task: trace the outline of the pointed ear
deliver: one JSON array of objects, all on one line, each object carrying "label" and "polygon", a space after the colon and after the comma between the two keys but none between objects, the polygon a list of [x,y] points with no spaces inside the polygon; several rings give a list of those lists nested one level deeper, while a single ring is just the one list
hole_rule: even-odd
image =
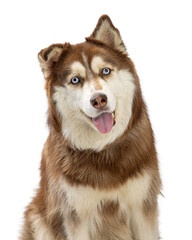
[{"label": "pointed ear", "polygon": [[126,48],[121,37],[119,30],[116,28],[114,26],[111,20],[107,15],[102,15],[104,16],[101,16],[97,23],[96,27],[93,32],[89,38],[87,38],[88,41],[92,39],[95,39],[99,41],[104,43],[104,44],[109,46],[123,53],[126,53]]},{"label": "pointed ear", "polygon": [[44,49],[40,51],[38,55],[38,59],[40,63],[41,68],[45,78],[46,78],[50,75],[52,67],[54,66],[54,62],[55,64],[59,59],[63,51],[64,47],[64,45],[62,44],[54,44],[50,46],[49,47]]}]

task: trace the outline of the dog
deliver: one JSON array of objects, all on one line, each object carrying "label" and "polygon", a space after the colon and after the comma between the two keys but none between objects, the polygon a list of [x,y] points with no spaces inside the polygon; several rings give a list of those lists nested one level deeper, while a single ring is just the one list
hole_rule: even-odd
[{"label": "dog", "polygon": [[41,175],[40,185],[34,198],[27,208],[25,214],[25,218],[20,238],[22,240],[159,240],[158,219],[158,198],[161,188],[161,182],[153,132],[147,111],[146,105],[143,99],[138,76],[134,64],[128,56],[127,51],[119,31],[113,24],[111,20],[107,15],[102,15],[99,20],[93,32],[83,43],[72,45],[70,43],[54,44],[40,51],[38,57],[45,80],[45,85],[48,101],[48,117],[49,135],[43,149],[40,171]]}]

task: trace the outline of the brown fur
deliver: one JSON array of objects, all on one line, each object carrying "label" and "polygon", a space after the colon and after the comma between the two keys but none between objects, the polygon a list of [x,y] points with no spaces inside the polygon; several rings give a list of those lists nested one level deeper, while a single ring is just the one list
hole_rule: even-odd
[{"label": "brown fur", "polygon": [[[49,107],[48,110],[48,121],[50,133],[43,150],[41,165],[41,179],[39,188],[36,195],[31,203],[27,208],[25,215],[25,221],[20,240],[36,240],[34,237],[33,220],[32,216],[40,216],[43,223],[50,231],[55,240],[63,240],[67,239],[66,230],[63,223],[65,220],[68,225],[76,227],[81,224],[81,220],[74,209],[70,209],[70,205],[67,201],[64,194],[59,190],[59,183],[60,179],[65,179],[72,186],[90,186],[95,189],[112,189],[117,188],[123,184],[129,179],[135,178],[145,170],[152,176],[150,190],[146,199],[143,203],[143,212],[152,222],[157,213],[157,196],[160,190],[161,184],[158,167],[158,163],[153,134],[145,104],[143,100],[138,77],[133,63],[127,55],[116,48],[114,50],[112,35],[105,40],[110,43],[96,39],[97,33],[103,21],[110,18],[104,16],[99,21],[92,35],[88,38],[86,42],[78,45],[62,44],[55,44],[46,49],[42,50],[39,54],[40,63],[44,73],[47,72],[45,89],[47,93]],[[53,87],[60,85],[68,72],[68,66],[73,60],[84,61],[79,53],[83,50],[85,52],[89,62],[96,53],[108,59],[107,51],[113,61],[114,62],[110,62],[120,69],[128,69],[133,75],[135,80],[136,90],[133,102],[131,119],[124,134],[111,144],[106,146],[102,151],[96,152],[89,150],[81,150],[73,149],[69,142],[64,137],[61,130],[61,118],[57,112],[55,104],[52,99],[53,91]],[[99,214],[103,216],[103,229],[97,228],[97,233],[100,239],[125,239],[118,234],[118,228],[127,228],[127,223],[124,214],[120,211],[118,202],[106,202],[101,204]],[[58,48],[57,54],[55,58],[52,56],[49,60],[49,55],[54,48]],[[110,19],[109,23],[115,32],[120,35],[118,30],[115,28]],[[109,233],[115,228],[117,236]],[[118,215],[118,218],[113,220],[113,215]],[[47,61],[48,65],[43,65],[43,61]],[[98,89],[101,87],[97,82],[96,84]],[[98,239],[93,235],[91,239]],[[120,42],[121,47],[125,45]],[[60,208],[65,205],[65,209]]]}]

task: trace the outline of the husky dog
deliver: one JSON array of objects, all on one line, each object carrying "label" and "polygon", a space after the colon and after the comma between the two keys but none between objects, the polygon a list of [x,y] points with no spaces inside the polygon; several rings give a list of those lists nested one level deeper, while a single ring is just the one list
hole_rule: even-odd
[{"label": "husky dog", "polygon": [[72,45],[68,43],[60,44],[54,44],[40,51],[38,57],[46,82],[45,87],[48,99],[48,123],[50,132],[42,153],[40,186],[34,198],[27,208],[25,215],[25,220],[20,239],[26,240],[159,240],[158,221],[158,209],[157,198],[161,188],[161,182],[159,173],[158,162],[154,141],[153,133],[145,104],[143,100],[138,77],[133,63],[129,57],[119,32],[107,15],[103,15],[99,20],[92,34],[83,43]]}]

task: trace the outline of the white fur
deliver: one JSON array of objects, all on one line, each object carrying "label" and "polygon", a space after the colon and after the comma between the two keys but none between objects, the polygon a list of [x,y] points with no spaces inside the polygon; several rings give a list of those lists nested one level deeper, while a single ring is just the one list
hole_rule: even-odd
[{"label": "white fur", "polygon": [[[102,87],[102,90],[96,90],[93,83],[86,82],[84,85],[82,92],[82,96],[80,101],[79,104],[80,109],[89,117],[93,118],[98,116],[99,114],[97,110],[91,105],[90,100],[96,93],[106,94],[108,101],[108,105],[107,105],[109,109],[108,112],[112,112],[115,110],[116,106],[116,101],[113,94],[110,90],[108,86],[104,80],[100,79],[99,78],[99,82]],[[95,130],[97,131],[96,127]]]},{"label": "white fur", "polygon": [[74,209],[78,212],[76,213],[83,218],[89,215],[90,216],[97,208],[101,201],[116,201],[118,200],[123,210],[124,208],[135,206],[139,206],[146,197],[150,186],[151,177],[146,171],[144,174],[139,176],[135,178],[130,179],[123,185],[118,188],[110,190],[104,190],[94,189],[88,186],[72,186],[66,182],[66,181],[62,183],[63,190],[65,191],[68,201],[72,207]]},{"label": "white fur", "polygon": [[132,217],[131,216],[132,226],[132,230],[134,233],[135,239],[140,240],[157,240],[159,239],[158,222],[157,217],[153,222],[149,221],[143,213],[142,208],[140,211],[141,206],[133,206],[131,213]]},{"label": "white fur", "polygon": [[49,228],[47,228],[43,222],[42,218],[43,217],[37,214],[36,215],[32,215],[30,218],[30,219],[32,223],[33,234],[34,240],[55,240],[55,238],[50,231]]},{"label": "white fur", "polygon": [[[87,231],[92,232],[93,236],[96,231],[95,226],[95,220],[97,223],[98,227],[102,228],[102,220],[99,214],[98,210],[100,206],[101,202],[110,201],[118,201],[120,205],[121,212],[126,213],[127,223],[129,225],[132,217],[131,212],[132,208],[135,213],[134,218],[136,215],[142,217],[138,219],[140,226],[137,230],[138,231],[136,234],[143,237],[136,240],[152,240],[151,236],[147,234],[148,238],[144,238],[142,235],[145,226],[146,228],[146,232],[149,228],[147,221],[142,215],[142,209],[141,211],[142,202],[146,197],[148,192],[151,180],[150,175],[146,172],[136,178],[135,178],[129,180],[123,185],[116,189],[110,190],[104,190],[94,189],[88,186],[85,187],[81,186],[72,186],[65,181],[61,180],[60,183],[60,190],[65,192],[66,198],[69,205],[71,209],[75,209],[76,212],[82,221],[82,223],[77,230],[79,238],[68,238],[71,239],[83,239],[87,240]],[[129,226],[127,229],[127,240],[132,239],[129,230]],[[158,238],[153,238],[155,240]]]},{"label": "white fur", "polygon": [[82,223],[81,221],[80,225],[76,226],[76,228],[70,226],[70,223],[69,225],[65,223],[64,222],[67,235],[67,240],[90,240],[88,227],[87,220],[83,219],[82,218]]},{"label": "white fur", "polygon": [[[105,81],[99,78],[100,85],[102,86],[102,90],[96,90],[93,84],[90,82],[95,80],[92,79],[84,84],[82,88],[77,86],[75,88],[68,85],[64,87],[55,87],[55,92],[52,99],[57,102],[56,103],[57,110],[62,118],[62,127],[64,136],[69,140],[74,147],[81,150],[84,149],[92,149],[96,151],[100,151],[108,144],[112,143],[120,136],[121,136],[127,127],[132,113],[132,105],[135,88],[134,79],[131,73],[127,70],[114,70],[111,74],[108,81]],[[96,92],[101,92],[107,95],[108,101],[109,112],[113,112],[115,109],[115,118],[116,124],[109,133],[105,134],[99,133],[95,126],[89,118],[90,117],[96,117],[98,114],[97,110],[91,106],[90,99]],[[98,66],[98,58],[94,58],[92,65]],[[76,63],[72,66],[77,65],[80,67],[80,63]],[[100,64],[103,64],[102,60]]]},{"label": "white fur", "polygon": [[111,64],[107,63],[104,61],[103,60],[100,56],[97,56],[93,57],[93,58],[91,62],[91,69],[95,72],[93,73],[99,74],[100,70],[104,68],[108,68],[112,69],[113,67],[112,68]]},{"label": "white fur", "polygon": [[71,69],[73,73],[72,73],[74,76],[79,75],[81,75],[81,77],[85,78],[86,74],[86,70],[84,66],[80,63],[80,62],[76,61],[72,63],[74,64],[71,65]]}]

